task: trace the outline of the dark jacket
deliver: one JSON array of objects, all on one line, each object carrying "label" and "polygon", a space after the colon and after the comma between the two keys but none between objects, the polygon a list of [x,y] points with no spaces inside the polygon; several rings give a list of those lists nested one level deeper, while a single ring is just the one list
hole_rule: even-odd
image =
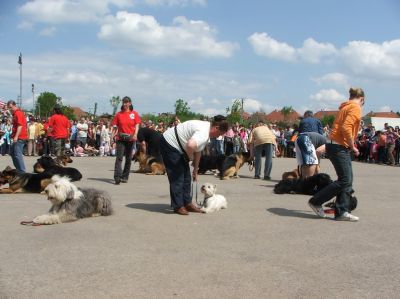
[{"label": "dark jacket", "polygon": [[322,135],[324,133],[322,125],[319,119],[312,117],[309,117],[302,119],[299,125],[299,133],[310,132],[314,132],[318,133]]}]

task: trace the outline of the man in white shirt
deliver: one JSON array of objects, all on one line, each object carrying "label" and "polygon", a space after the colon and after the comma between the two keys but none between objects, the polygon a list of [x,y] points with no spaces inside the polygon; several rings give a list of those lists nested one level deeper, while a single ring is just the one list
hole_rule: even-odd
[{"label": "man in white shirt", "polygon": [[77,136],[77,143],[84,148],[87,142],[88,130],[88,125],[84,117],[81,117],[80,121],[77,125],[77,131],[78,129]]}]

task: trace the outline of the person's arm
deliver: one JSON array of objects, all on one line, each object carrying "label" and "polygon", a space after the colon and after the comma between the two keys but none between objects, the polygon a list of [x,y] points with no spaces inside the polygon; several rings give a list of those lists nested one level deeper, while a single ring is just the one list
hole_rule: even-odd
[{"label": "person's arm", "polygon": [[21,131],[22,130],[22,126],[18,126],[16,132],[16,133],[13,139],[14,142],[17,142]]},{"label": "person's arm", "polygon": [[137,140],[137,136],[139,129],[140,126],[138,122],[135,126],[135,131],[133,135],[133,139],[136,140]]},{"label": "person's arm", "polygon": [[193,155],[193,174],[192,172],[193,181],[197,181],[198,177],[198,173],[199,163],[201,155],[201,152],[194,152]]},{"label": "person's arm", "polygon": [[191,138],[191,139],[188,140],[186,147],[186,153],[188,156],[190,160],[194,160],[194,155],[196,152],[197,148],[197,144],[196,140],[195,140]]}]

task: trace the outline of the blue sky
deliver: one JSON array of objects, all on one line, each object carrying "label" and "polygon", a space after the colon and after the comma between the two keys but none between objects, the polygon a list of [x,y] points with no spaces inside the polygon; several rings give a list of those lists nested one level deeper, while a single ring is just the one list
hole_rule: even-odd
[{"label": "blue sky", "polygon": [[399,111],[400,77],[400,2],[395,0],[348,1],[340,0],[277,1],[179,0],[47,0],[15,1],[0,0],[0,100],[18,99],[19,91],[19,52],[23,54],[23,108],[32,109],[31,83],[35,83],[35,95],[48,90],[62,97],[64,105],[77,106],[93,112],[94,102],[98,102],[98,113],[113,111],[108,100],[113,96],[130,96],[139,113],[173,112],[176,99],[181,98],[188,102],[192,111],[211,115],[224,112],[235,98],[245,98],[244,107],[247,112],[263,111],[268,112],[289,105],[301,113],[308,109],[315,111],[337,109],[340,103],[348,98],[349,86],[362,87],[367,95],[364,113],[371,111]]}]

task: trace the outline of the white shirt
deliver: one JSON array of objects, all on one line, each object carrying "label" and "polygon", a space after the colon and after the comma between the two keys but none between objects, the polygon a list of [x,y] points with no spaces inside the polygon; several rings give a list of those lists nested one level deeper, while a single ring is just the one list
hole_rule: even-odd
[{"label": "white shirt", "polygon": [[[78,130],[77,133],[77,137],[86,138],[87,138],[88,132],[88,125],[87,123],[83,123],[83,124],[80,122],[76,125]],[[82,130],[79,130],[80,129]]]},{"label": "white shirt", "polygon": [[[206,121],[194,120],[190,120],[177,125],[177,132],[181,143],[183,148],[186,149],[189,138],[196,141],[197,147],[196,152],[199,152],[203,150],[209,141],[210,122]],[[175,134],[174,127],[171,127],[164,132],[163,135],[165,139],[169,144],[180,152],[182,151],[176,138]]]}]

